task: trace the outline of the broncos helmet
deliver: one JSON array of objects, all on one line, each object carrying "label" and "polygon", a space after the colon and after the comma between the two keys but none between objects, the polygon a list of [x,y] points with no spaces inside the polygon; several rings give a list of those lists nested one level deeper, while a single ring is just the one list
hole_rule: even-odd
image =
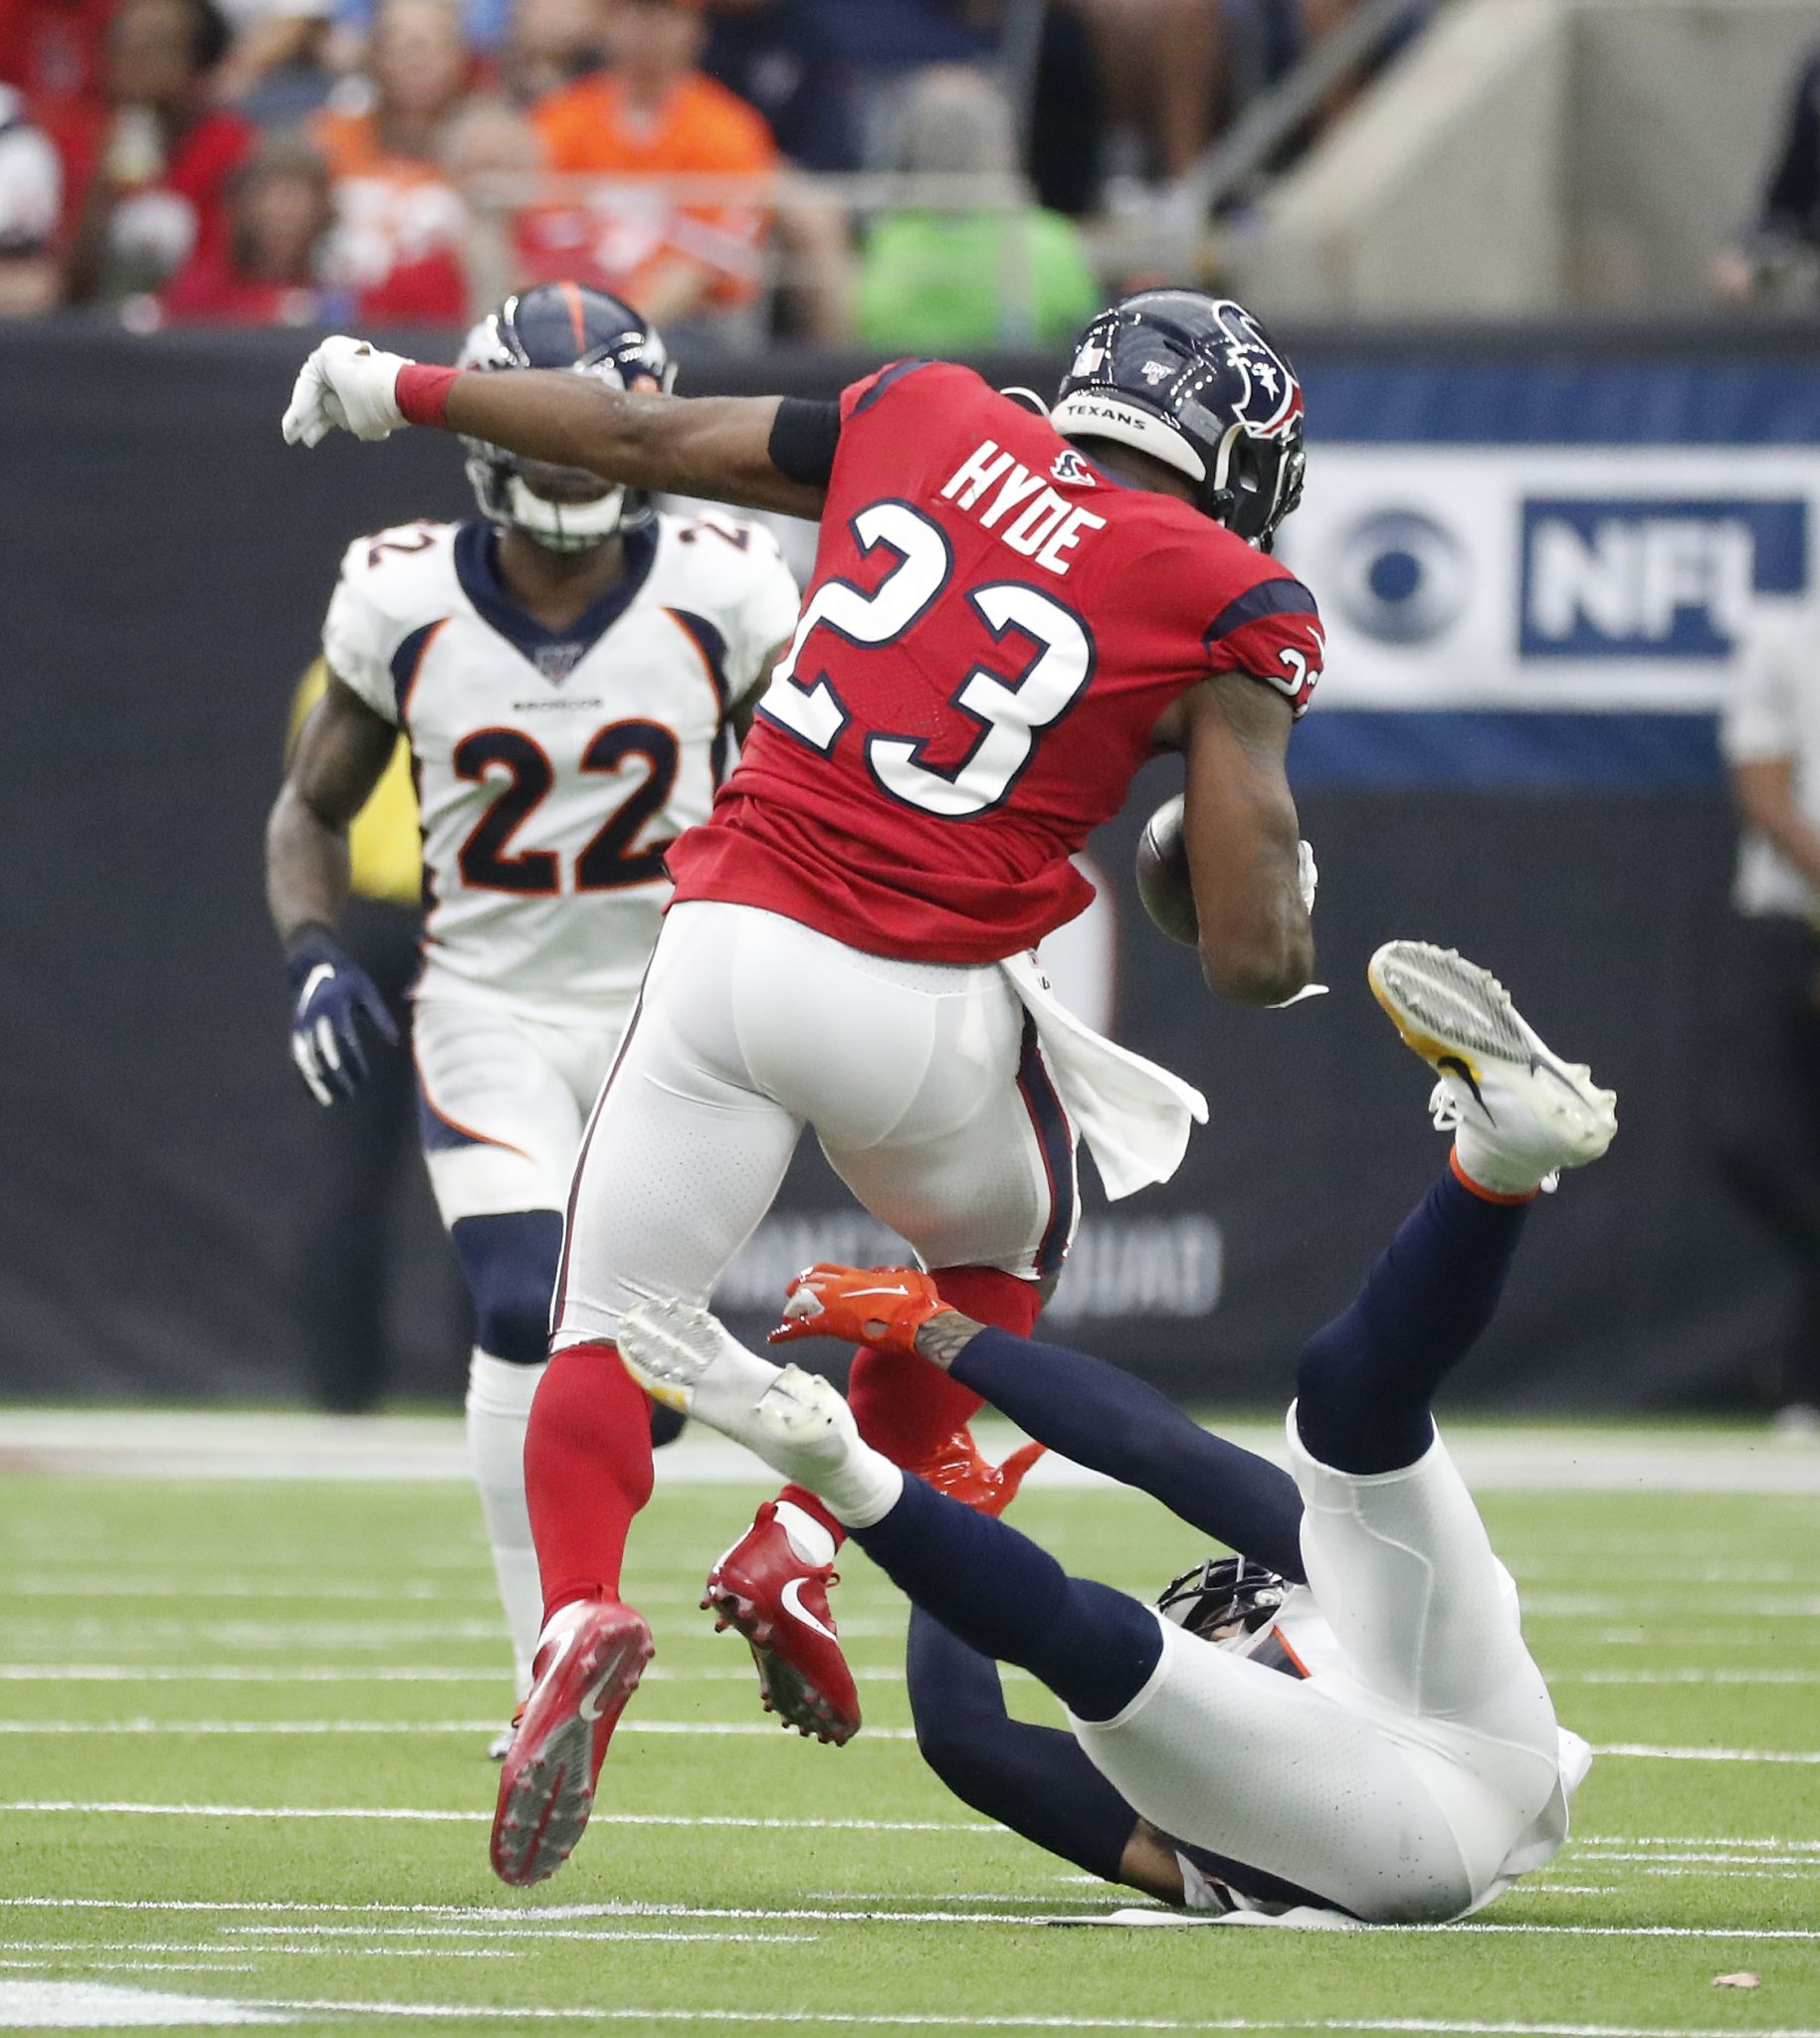
[{"label": "broncos helmet", "polygon": [[1203,1639],[1218,1642],[1253,1633],[1275,1620],[1288,1586],[1282,1576],[1241,1555],[1211,1557],[1173,1580],[1158,1600],[1158,1610],[1170,1621]]},{"label": "broncos helmet", "polygon": [[1235,301],[1177,289],[1144,291],[1115,303],[1086,327],[1050,415],[1065,438],[1112,440],[1147,453],[1195,483],[1197,508],[1259,548],[1269,551],[1277,528],[1301,501],[1305,467],[1302,388],[1287,358],[1274,346],[1255,317]]},{"label": "broncos helmet", "polygon": [[[630,306],[601,290],[560,281],[512,295],[472,328],[461,349],[458,366],[480,370],[568,369],[593,376],[612,389],[670,391],[677,371],[656,328]],[[584,550],[649,520],[654,511],[648,493],[605,487],[587,471],[527,461],[464,434],[467,474],[483,515],[495,523],[516,525],[538,542],[559,552]],[[582,483],[594,492],[570,501],[550,500],[531,484],[576,493]]]}]

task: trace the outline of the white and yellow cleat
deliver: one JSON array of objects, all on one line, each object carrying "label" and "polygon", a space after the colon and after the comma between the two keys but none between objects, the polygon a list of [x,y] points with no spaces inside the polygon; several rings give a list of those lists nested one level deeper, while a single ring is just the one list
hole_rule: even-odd
[{"label": "white and yellow cleat", "polygon": [[707,1309],[679,1301],[648,1301],[635,1306],[623,1316],[617,1331],[618,1352],[629,1370],[649,1394],[744,1445],[789,1479],[815,1484],[814,1474],[840,1464],[860,1443],[848,1404],[831,1383],[792,1364],[781,1367],[742,1346]]},{"label": "white and yellow cleat", "polygon": [[1392,941],[1377,949],[1367,969],[1371,988],[1409,1048],[1436,1070],[1439,1080],[1429,1104],[1438,1128],[1455,1130],[1459,1166],[1474,1184],[1497,1195],[1523,1196],[1553,1186],[1560,1170],[1587,1164],[1604,1153],[1616,1131],[1616,1093],[1595,1087],[1587,1065],[1561,1062],[1526,1023],[1496,976],[1451,950],[1416,941]]}]

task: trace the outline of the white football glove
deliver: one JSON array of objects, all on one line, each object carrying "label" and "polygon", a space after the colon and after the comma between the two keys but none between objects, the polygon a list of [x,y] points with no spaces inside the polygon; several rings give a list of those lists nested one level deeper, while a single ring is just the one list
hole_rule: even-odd
[{"label": "white football glove", "polygon": [[[1300,840],[1298,846],[1298,888],[1305,911],[1312,916],[1317,891],[1318,872],[1312,846],[1307,840]],[[1327,986],[1310,982],[1292,997],[1269,1009],[1282,1009],[1327,993]]]},{"label": "white football glove", "polygon": [[1311,844],[1306,840],[1300,840],[1298,846],[1298,887],[1305,911],[1312,916],[1315,901],[1318,879],[1318,871]]},{"label": "white football glove", "polygon": [[307,358],[298,377],[282,426],[285,442],[313,448],[332,430],[341,429],[364,441],[380,441],[407,423],[394,398],[398,371],[410,363],[407,357],[375,349],[369,343],[341,334],[322,341]]}]

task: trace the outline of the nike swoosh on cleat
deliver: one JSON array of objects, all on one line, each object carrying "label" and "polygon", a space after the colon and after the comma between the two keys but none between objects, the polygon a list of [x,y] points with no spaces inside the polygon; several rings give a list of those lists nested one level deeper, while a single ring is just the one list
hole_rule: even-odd
[{"label": "nike swoosh on cleat", "polygon": [[577,1713],[582,1720],[592,1723],[599,1719],[601,1712],[601,1696],[613,1680],[618,1667],[617,1660],[611,1664],[582,1696],[577,1706]]},{"label": "nike swoosh on cleat", "polygon": [[786,1581],[780,1596],[785,1609],[794,1617],[838,1646],[838,1634],[800,1603],[800,1595],[807,1581],[800,1576]]},{"label": "nike swoosh on cleat", "polygon": [[1438,1071],[1454,1074],[1466,1083],[1479,1107],[1489,1121],[1496,1124],[1495,1117],[1486,1105],[1480,1086],[1469,1067],[1461,1058],[1451,1055],[1443,1055],[1437,1059],[1435,1066]]}]

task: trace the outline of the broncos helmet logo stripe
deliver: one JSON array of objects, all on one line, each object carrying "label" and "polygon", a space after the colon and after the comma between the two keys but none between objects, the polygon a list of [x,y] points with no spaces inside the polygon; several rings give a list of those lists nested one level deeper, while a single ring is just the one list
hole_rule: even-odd
[{"label": "broncos helmet logo stripe", "polygon": [[[486,370],[564,369],[591,375],[613,389],[670,391],[677,373],[659,331],[629,305],[606,292],[564,280],[511,295],[470,329],[457,361],[460,367]],[[653,512],[649,496],[641,492],[611,489],[584,496],[572,486],[561,500],[550,501],[527,486],[526,474],[550,476],[549,466],[524,462],[478,439],[464,437],[468,475],[484,517],[496,524],[513,524],[556,551],[586,549],[621,531],[648,523]]]}]

